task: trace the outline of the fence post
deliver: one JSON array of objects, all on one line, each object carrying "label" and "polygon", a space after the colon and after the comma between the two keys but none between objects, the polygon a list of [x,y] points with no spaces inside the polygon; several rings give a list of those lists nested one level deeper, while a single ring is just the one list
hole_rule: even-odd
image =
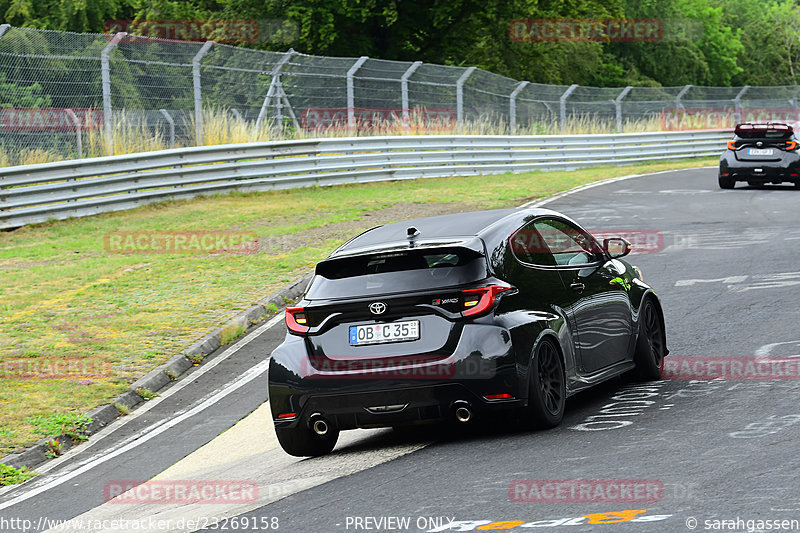
[{"label": "fence post", "polygon": [[509,116],[510,134],[514,135],[516,131],[516,96],[530,83],[527,81],[521,81],[515,88],[512,92],[510,96],[509,111]]},{"label": "fence post", "polygon": [[111,86],[110,77],[110,68],[109,55],[123,38],[127,35],[126,32],[120,32],[115,34],[111,40],[104,48],[101,53],[101,73],[103,104],[103,113],[104,131],[107,151],[109,155],[114,155],[114,146],[112,116]]},{"label": "fence post", "polygon": [[477,68],[473,66],[466,69],[457,81],[456,84],[457,126],[460,134],[463,126],[463,87],[468,79]]},{"label": "fence post", "polygon": [[347,117],[348,131],[352,134],[355,130],[354,97],[354,82],[353,77],[358,70],[367,60],[369,56],[361,56],[351,67],[348,71],[346,76],[347,92]]},{"label": "fence post", "polygon": [[789,101],[790,105],[791,105],[796,108],[798,107],[798,96],[800,96],[800,86],[798,86],[794,93],[792,97]]},{"label": "fence post", "polygon": [[66,108],[65,112],[72,121],[75,128],[76,140],[76,145],[79,159],[82,159],[83,154],[82,149],[82,137],[81,124],[79,120],[74,112],[71,108]]},{"label": "fence post", "polygon": [[684,95],[694,86],[692,85],[687,85],[682,88],[682,89],[678,94],[675,99],[676,111],[680,109],[685,109],[683,105],[681,100]]},{"label": "fence post", "polygon": [[276,87],[280,82],[280,73],[283,67],[295,52],[291,47],[275,65],[271,72],[271,82],[257,118],[255,126],[250,140],[254,141],[261,129],[271,98],[275,95]]},{"label": "fence post", "polygon": [[208,52],[215,43],[214,41],[206,41],[194,57],[192,62],[195,119],[196,129],[196,145],[199,146],[203,145],[203,139],[202,100],[200,67],[200,63],[202,59]]},{"label": "fence post", "polygon": [[559,100],[560,108],[559,118],[560,124],[560,129],[563,133],[566,127],[566,100],[571,94],[580,85],[576,84],[573,84],[562,94]]},{"label": "fence post", "polygon": [[166,109],[159,109],[159,111],[164,118],[167,122],[169,126],[170,146],[172,149],[175,145],[175,126],[174,121],[171,116]]},{"label": "fence post", "polygon": [[409,111],[408,84],[408,80],[413,73],[422,65],[422,61],[416,61],[410,65],[410,66],[404,73],[401,78],[402,113],[403,128],[407,131],[409,127],[410,120]]},{"label": "fence post", "polygon": [[4,24],[0,25],[0,37],[1,39],[6,32],[6,31],[11,28],[11,25],[9,24]]},{"label": "fence post", "polygon": [[734,105],[736,120],[738,124],[742,121],[741,112],[741,100],[745,93],[750,89],[750,85],[745,85],[739,92],[734,99]]},{"label": "fence post", "polygon": [[614,100],[616,116],[616,128],[618,133],[622,133],[622,118],[621,105],[622,101],[632,89],[632,86],[627,86]]}]

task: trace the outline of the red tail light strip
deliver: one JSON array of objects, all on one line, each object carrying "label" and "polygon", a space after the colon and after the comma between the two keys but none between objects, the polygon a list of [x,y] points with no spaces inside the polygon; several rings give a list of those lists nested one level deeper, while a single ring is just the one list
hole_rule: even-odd
[{"label": "red tail light strip", "polygon": [[303,334],[308,332],[309,328],[305,314],[305,308],[299,307],[287,307],[285,313],[285,320],[287,327],[292,333]]},{"label": "red tail light strip", "polygon": [[[462,291],[465,308],[463,311],[463,317],[469,317],[479,315],[485,313],[494,306],[497,295],[502,292],[510,289],[512,287],[496,285],[477,289],[470,289]],[[476,298],[480,298],[474,304]]]}]

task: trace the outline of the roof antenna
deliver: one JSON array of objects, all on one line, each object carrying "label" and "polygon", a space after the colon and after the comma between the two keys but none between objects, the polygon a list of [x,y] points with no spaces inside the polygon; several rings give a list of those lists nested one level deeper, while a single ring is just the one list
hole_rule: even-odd
[{"label": "roof antenna", "polygon": [[407,228],[407,238],[409,242],[409,246],[412,247],[414,246],[414,241],[420,234],[419,230],[412,226]]}]

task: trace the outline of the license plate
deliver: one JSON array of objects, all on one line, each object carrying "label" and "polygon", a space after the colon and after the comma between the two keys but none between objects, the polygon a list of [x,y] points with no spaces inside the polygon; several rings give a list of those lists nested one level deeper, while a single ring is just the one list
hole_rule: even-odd
[{"label": "license plate", "polygon": [[349,339],[350,345],[363,345],[407,341],[419,339],[419,320],[406,321],[367,325],[350,326],[349,331]]},{"label": "license plate", "polygon": [[773,149],[748,149],[748,155],[754,155],[758,156],[773,155]]}]

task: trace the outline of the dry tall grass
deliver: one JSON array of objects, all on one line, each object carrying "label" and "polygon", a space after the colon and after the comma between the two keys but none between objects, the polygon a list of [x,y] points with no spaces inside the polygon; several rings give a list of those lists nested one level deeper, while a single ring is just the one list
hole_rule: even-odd
[{"label": "dry tall grass", "polygon": [[[510,127],[504,118],[486,117],[475,120],[466,120],[460,129],[453,123],[432,124],[423,122],[421,114],[413,114],[406,128],[399,120],[373,123],[369,129],[352,132],[345,127],[332,127],[309,130],[294,127],[287,120],[285,128],[281,131],[272,120],[265,120],[258,131],[254,131],[255,122],[247,121],[223,108],[215,107],[203,110],[203,145],[212,145],[268,141],[282,139],[298,139],[353,136],[462,134],[467,135],[507,135]],[[172,148],[170,141],[163,128],[154,128],[148,125],[141,113],[123,111],[115,114],[113,154],[122,154],[144,152]],[[516,130],[516,135],[581,134],[617,133],[615,121],[591,115],[570,116],[562,130],[557,121],[544,121],[518,126]],[[36,148],[17,150],[10,150],[0,146],[0,166],[22,165],[57,161],[77,157],[77,153],[67,155],[55,149]],[[83,132],[83,157],[97,157],[111,154],[102,129],[88,129]],[[628,119],[623,121],[622,133],[636,133],[660,130],[661,125],[658,117],[640,119]],[[195,123],[193,119],[189,123],[190,139],[177,137],[174,147],[195,146]]]}]

